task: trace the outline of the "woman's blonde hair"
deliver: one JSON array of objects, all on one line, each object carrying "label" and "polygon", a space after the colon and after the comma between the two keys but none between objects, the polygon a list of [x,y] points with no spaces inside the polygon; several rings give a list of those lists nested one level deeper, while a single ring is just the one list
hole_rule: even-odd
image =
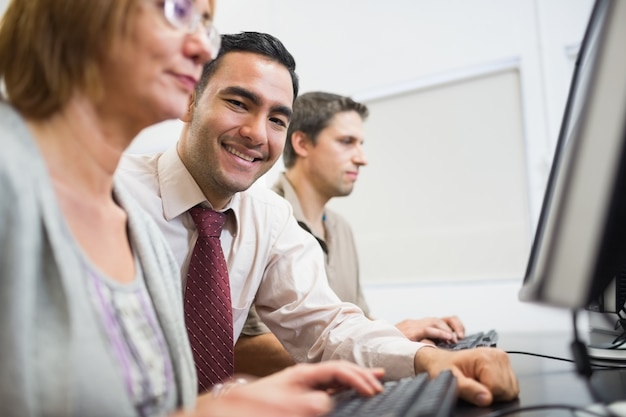
[{"label": "woman's blonde hair", "polygon": [[63,108],[76,91],[80,91],[96,101],[102,96],[103,88],[100,71],[102,62],[115,40],[128,32],[129,17],[138,10],[138,0],[12,0],[0,23],[0,79],[4,84],[5,98],[26,117],[44,119]]}]

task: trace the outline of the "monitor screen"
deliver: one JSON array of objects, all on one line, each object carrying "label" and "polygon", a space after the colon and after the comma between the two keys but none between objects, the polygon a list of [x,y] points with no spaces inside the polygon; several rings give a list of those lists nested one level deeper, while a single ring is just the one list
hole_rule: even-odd
[{"label": "monitor screen", "polygon": [[581,46],[573,76],[549,178],[523,284],[519,294],[521,300],[574,309],[585,308],[601,294],[626,263],[626,105],[626,1],[614,0],[598,0],[594,5]]}]

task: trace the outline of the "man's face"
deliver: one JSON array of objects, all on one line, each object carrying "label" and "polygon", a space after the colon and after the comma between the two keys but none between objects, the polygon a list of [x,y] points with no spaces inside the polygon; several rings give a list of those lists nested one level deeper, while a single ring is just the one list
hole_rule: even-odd
[{"label": "man's face", "polygon": [[282,153],[292,112],[293,94],[292,81],[288,69],[278,63],[258,54],[243,52],[230,52],[225,55],[201,96],[196,98],[196,104],[192,111],[188,134],[182,137],[178,149],[181,159],[215,209],[222,208],[235,193],[245,190],[270,169]]},{"label": "man's face", "polygon": [[309,144],[307,153],[306,164],[310,179],[319,194],[328,199],[338,196],[345,196],[351,193],[358,176],[359,168],[368,164],[362,147],[364,138],[363,120],[356,111],[348,111],[336,114],[325,129],[320,132],[315,145]]}]

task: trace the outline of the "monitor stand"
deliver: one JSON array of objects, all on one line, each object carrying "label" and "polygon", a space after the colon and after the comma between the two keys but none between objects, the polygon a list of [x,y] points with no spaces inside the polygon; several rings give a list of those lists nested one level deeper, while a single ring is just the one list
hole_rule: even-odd
[{"label": "monitor stand", "polygon": [[589,325],[589,330],[587,344],[587,351],[592,364],[614,366],[626,366],[626,343],[620,344],[619,340],[616,344],[616,339],[623,333],[623,329],[615,330],[615,315],[608,315],[604,313],[592,311],[588,311]]},{"label": "monitor stand", "polygon": [[621,346],[613,342],[622,333],[620,328],[617,332],[614,328],[614,314],[608,315],[604,313],[589,311],[589,326],[588,339],[586,343],[589,360],[594,369],[589,381],[592,389],[603,403],[609,403],[626,400],[626,343]]},{"label": "monitor stand", "polygon": [[589,334],[589,340],[587,344],[587,351],[592,363],[595,364],[599,364],[619,366],[626,366],[626,343],[621,345],[613,343],[618,335],[615,333],[608,333],[604,331],[596,329],[590,329]]}]

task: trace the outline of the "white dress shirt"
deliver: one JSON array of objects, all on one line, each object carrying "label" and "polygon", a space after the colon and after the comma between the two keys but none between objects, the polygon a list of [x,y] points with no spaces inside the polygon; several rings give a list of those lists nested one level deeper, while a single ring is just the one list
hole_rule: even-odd
[{"label": "white dress shirt", "polygon": [[[391,324],[381,320],[371,321],[354,304],[341,302],[328,285],[322,250],[314,238],[297,224],[288,202],[264,186],[253,186],[248,190],[236,194],[225,209],[229,217],[220,237],[228,268],[233,308],[234,335],[236,340],[240,334],[250,307],[254,301],[259,315],[298,363],[334,359],[346,359],[368,367],[385,367],[386,378],[393,379],[414,375],[414,355],[423,344],[410,341]],[[165,152],[148,155],[124,155],[116,176],[124,182],[141,204],[156,221],[168,241],[181,268],[184,289],[190,254],[197,238],[197,232],[188,210],[199,203],[210,206],[200,189],[180,159],[175,146]]]}]

